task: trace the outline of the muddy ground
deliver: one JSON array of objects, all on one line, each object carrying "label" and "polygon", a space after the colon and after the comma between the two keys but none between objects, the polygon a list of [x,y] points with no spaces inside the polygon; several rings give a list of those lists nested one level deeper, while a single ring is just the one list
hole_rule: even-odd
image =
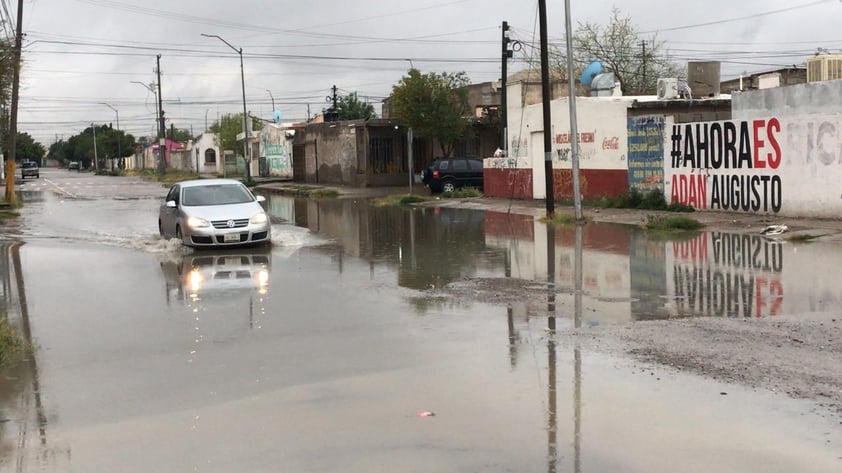
[{"label": "muddy ground", "polygon": [[[826,415],[837,416],[842,424],[842,309],[833,313],[794,314],[772,318],[750,318],[740,319],[707,317],[651,321],[620,325],[605,325],[575,329],[559,328],[556,334],[560,342],[606,353],[627,356],[668,369],[687,371],[728,383],[735,383],[757,389],[785,393],[795,398],[815,401]],[[800,219],[769,216],[703,212],[697,212],[687,215],[705,224],[709,230],[757,233],[770,224],[786,224],[790,230],[779,237],[785,239],[795,235],[809,235],[817,241],[838,242],[842,252],[842,220]],[[529,299],[528,308],[531,316],[546,316],[547,298],[546,285],[501,278],[497,279],[467,279],[443,288],[438,292],[454,297],[504,305]],[[547,212],[543,203],[527,203],[493,199],[443,200],[438,205],[483,209],[541,216]],[[650,211],[584,208],[584,215],[592,221],[641,225]],[[573,213],[570,207],[557,207],[557,211]],[[558,324],[562,327],[573,324]]]}]

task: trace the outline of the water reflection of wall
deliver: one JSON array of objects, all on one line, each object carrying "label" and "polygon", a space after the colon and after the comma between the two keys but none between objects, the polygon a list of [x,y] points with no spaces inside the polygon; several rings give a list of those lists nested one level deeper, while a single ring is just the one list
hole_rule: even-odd
[{"label": "water reflection of wall", "polygon": [[[293,208],[294,214],[290,218],[295,224],[327,238],[335,244],[323,246],[324,251],[335,252],[339,269],[344,255],[368,261],[373,267],[379,264],[397,267],[398,285],[418,289],[440,287],[463,278],[489,274],[502,276],[505,271],[505,257],[500,251],[489,251],[484,239],[484,213],[479,210],[429,207],[411,208],[393,206],[377,207],[364,200],[338,199],[315,200],[297,198],[291,208],[288,204],[281,205],[283,209]],[[281,200],[273,196],[272,201]]]},{"label": "water reflection of wall", "polygon": [[758,235],[715,232],[704,232],[689,240],[669,242],[666,248],[666,266],[669,296],[672,302],[669,308],[670,316],[706,315],[713,316],[745,317],[775,315],[781,312],[784,295],[782,276],[784,266],[783,259],[783,243]]},{"label": "water reflection of wall", "polygon": [[[599,224],[587,224],[583,230],[583,249],[582,253],[583,273],[582,288],[586,298],[586,319],[608,321],[627,320],[630,312],[629,305],[630,298],[629,239],[628,229],[622,226]],[[545,225],[532,217],[514,216],[506,213],[486,212],[486,241],[489,246],[504,248],[508,251],[511,277],[525,280],[546,281],[548,277],[547,268],[548,249]],[[575,283],[575,227],[558,227],[555,231],[555,283],[559,294],[557,298],[559,310],[563,312],[572,306],[572,289]]]},{"label": "water reflection of wall", "polygon": [[[814,311],[836,310],[842,299],[842,291],[834,279],[842,262],[842,252],[819,243],[800,244],[769,238],[756,234],[737,234],[721,232],[703,232],[684,240],[660,242],[653,250],[653,244],[641,236],[633,246],[647,250],[632,253],[632,292],[635,298],[652,303],[633,303],[634,318],[690,316],[762,317],[787,314],[796,315]],[[665,280],[665,290],[650,281]],[[663,265],[663,274],[658,276],[655,267],[659,263]],[[659,305],[656,300],[659,293],[664,295],[663,303]]]},{"label": "water reflection of wall", "polygon": [[665,270],[666,259],[665,247],[663,241],[653,241],[643,232],[634,232],[630,238],[630,254],[629,258],[630,274],[631,312],[634,319],[655,319],[668,317],[664,296],[667,292],[667,276]]}]

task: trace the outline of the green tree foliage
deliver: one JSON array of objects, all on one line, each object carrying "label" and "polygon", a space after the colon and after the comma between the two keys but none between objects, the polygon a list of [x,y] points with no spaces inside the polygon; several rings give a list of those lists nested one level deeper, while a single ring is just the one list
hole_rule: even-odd
[{"label": "green tree foliage", "polygon": [[168,130],[167,135],[169,139],[179,142],[186,143],[194,138],[193,137],[190,131],[185,129],[173,128],[175,129]]},{"label": "green tree foliage", "polygon": [[[606,25],[591,22],[579,23],[573,35],[574,62],[576,66],[576,79],[584,67],[594,61],[600,61],[607,72],[613,72],[625,94],[652,94],[656,92],[658,78],[667,77],[681,77],[686,75],[684,68],[670,60],[665,53],[665,42],[654,36],[647,39],[633,26],[630,16],[624,16],[618,8],[614,8]],[[552,48],[549,52],[552,67],[562,71],[562,77],[566,77],[567,62],[566,48]]]},{"label": "green tree foliage", "polygon": [[243,144],[237,141],[237,134],[242,132],[242,114],[225,114],[220,117],[218,121],[214,122],[210,127],[210,131],[215,134],[217,143],[222,150],[230,150],[235,152],[235,154],[242,154]]},{"label": "green tree foliage", "polygon": [[42,144],[37,142],[27,133],[17,132],[15,158],[17,162],[30,161],[36,161],[40,163],[43,158],[45,157],[46,149]]},{"label": "green tree foliage", "polygon": [[436,139],[440,144],[443,156],[450,156],[456,144],[467,136],[469,129],[469,123],[466,117],[470,115],[466,86],[471,83],[465,73],[432,73],[422,74],[413,67],[392,90],[392,109],[396,117],[404,124],[412,128],[415,134],[421,138]]},{"label": "green tree foliage", "polygon": [[[237,140],[237,134],[242,133],[242,114],[225,114],[217,121],[212,124],[209,131],[216,135],[216,144],[223,150],[229,150],[233,151],[238,155],[242,155],[243,149],[243,142]],[[249,128],[253,131],[257,131],[262,129],[264,125],[258,118],[250,117],[252,122]]]},{"label": "green tree foliage", "polygon": [[51,156],[66,162],[79,161],[85,167],[93,166],[94,154],[94,128],[96,133],[96,154],[102,167],[106,166],[107,159],[132,156],[134,152],[135,138],[130,134],[115,129],[109,125],[97,125],[87,128],[78,134],[71,137],[66,141],[59,141],[50,147]]},{"label": "green tree foliage", "polygon": [[377,117],[373,106],[369,103],[360,101],[356,92],[354,92],[346,96],[340,98],[337,105],[339,116],[339,120],[351,120],[364,119],[366,120]]}]

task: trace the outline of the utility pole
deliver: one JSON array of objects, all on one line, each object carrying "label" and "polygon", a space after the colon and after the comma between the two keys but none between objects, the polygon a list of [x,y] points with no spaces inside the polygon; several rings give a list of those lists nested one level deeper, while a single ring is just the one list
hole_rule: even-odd
[{"label": "utility pole", "polygon": [[334,121],[338,121],[339,112],[338,111],[338,107],[337,88],[334,84],[331,89],[332,95],[327,96],[326,99],[327,102],[332,103],[332,107],[328,109],[325,113],[325,122]]},{"label": "utility pole", "polygon": [[15,185],[16,151],[17,120],[18,108],[22,38],[23,8],[23,0],[18,0],[15,39],[14,56],[14,66],[11,103],[8,156],[6,162],[6,180],[5,199],[7,203],[16,203],[17,199],[14,189]]},{"label": "utility pole", "polygon": [[501,105],[501,148],[504,152],[504,155],[508,155],[507,151],[508,147],[508,133],[507,110],[507,62],[509,58],[513,57],[513,52],[509,49],[508,45],[510,41],[509,27],[507,21],[502,21],[502,52]]},{"label": "utility pole", "polygon": [[161,81],[161,75],[160,62],[161,56],[159,53],[157,56],[157,69],[156,67],[158,94],[157,93],[159,113],[159,157],[158,170],[160,174],[165,174],[167,165],[166,160],[166,139],[165,135],[166,131],[164,117],[164,112],[162,106]]},{"label": "utility pole", "polygon": [[92,126],[93,140],[94,160],[94,164],[95,172],[98,172],[98,162],[97,145],[95,128],[96,128],[94,123],[92,123],[91,128]]},{"label": "utility pole", "polygon": [[647,90],[646,71],[646,63],[647,59],[646,54],[646,41],[642,39],[641,43],[642,51],[642,80],[641,93],[645,94]]},{"label": "utility pole", "polygon": [[[550,90],[547,27],[546,0],[539,0],[540,53],[542,88],[543,122],[544,162],[546,195],[545,199],[547,216],[551,218],[554,214],[554,189],[552,155],[552,133],[551,110],[550,104],[551,98]],[[573,134],[570,139],[575,149],[577,136]],[[571,83],[572,76],[568,75],[568,82]]]},{"label": "utility pole", "polygon": [[570,6],[570,0],[565,0],[565,16],[567,52],[567,66],[568,88],[569,100],[571,156],[573,180],[573,196],[576,222],[580,223],[584,222],[581,199],[579,168],[579,145],[577,125],[577,113],[575,89],[574,67],[573,60],[573,45]]}]

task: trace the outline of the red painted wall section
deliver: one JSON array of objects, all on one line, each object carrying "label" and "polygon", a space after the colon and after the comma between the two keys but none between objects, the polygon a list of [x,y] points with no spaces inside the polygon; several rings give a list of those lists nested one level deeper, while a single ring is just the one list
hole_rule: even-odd
[{"label": "red painted wall section", "polygon": [[[604,170],[580,169],[580,189],[584,199],[618,196],[628,192],[628,170]],[[554,194],[555,198],[573,199],[573,174],[571,169],[554,169],[553,178]]]},{"label": "red painted wall section", "polygon": [[483,172],[484,179],[483,192],[486,196],[492,197],[529,200],[533,199],[532,170],[519,168],[485,168]]},{"label": "red painted wall section", "polygon": [[[523,199],[533,199],[533,174],[531,169],[513,168],[485,168],[484,173],[484,194],[490,197]],[[582,169],[580,173],[580,189],[585,199],[618,196],[628,192],[628,170],[604,170]],[[553,175],[554,197],[564,199],[572,199],[573,195],[572,171],[568,169],[555,169]]]}]

